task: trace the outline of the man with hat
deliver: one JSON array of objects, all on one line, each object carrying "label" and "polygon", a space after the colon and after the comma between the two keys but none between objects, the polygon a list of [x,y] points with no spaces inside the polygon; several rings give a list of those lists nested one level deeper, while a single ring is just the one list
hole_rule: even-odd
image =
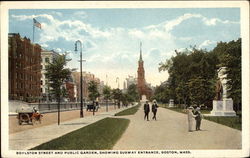
[{"label": "man with hat", "polygon": [[156,100],[154,100],[153,103],[152,107],[153,117],[154,118],[151,118],[156,120],[156,115],[158,106],[156,102]]},{"label": "man with hat", "polygon": [[197,116],[195,117],[196,123],[196,131],[198,130],[202,130],[200,128],[201,123],[202,115],[200,111],[200,107],[197,107],[195,113],[193,113]]},{"label": "man with hat", "polygon": [[146,103],[144,105],[144,111],[145,115],[144,116],[144,120],[145,120],[147,116],[147,121],[149,121],[148,117],[149,111],[150,113],[150,108],[147,100]]}]

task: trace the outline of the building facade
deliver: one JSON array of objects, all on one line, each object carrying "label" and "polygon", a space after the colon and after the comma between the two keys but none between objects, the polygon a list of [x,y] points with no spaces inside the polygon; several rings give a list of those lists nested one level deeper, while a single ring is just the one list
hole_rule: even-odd
[{"label": "building facade", "polygon": [[[99,78],[95,77],[95,75],[89,72],[82,72],[82,84],[83,96],[83,100],[88,100],[89,93],[88,90],[88,85],[90,81],[95,81],[97,84],[99,93],[101,93],[104,85],[104,82],[101,82]],[[80,101],[80,72],[73,72],[72,74],[75,80],[76,87],[77,91],[77,101]]]},{"label": "building facade", "polygon": [[45,72],[46,74],[46,67],[48,64],[53,62],[53,60],[54,60],[59,56],[61,56],[58,53],[52,50],[48,51],[50,50],[42,50],[41,53],[41,69],[42,67],[41,74],[41,86],[42,100],[48,102],[48,101],[52,101],[52,98],[50,94],[51,89],[48,84],[49,81],[48,80],[46,77]]},{"label": "building facade", "polygon": [[140,55],[138,63],[137,77],[138,75],[137,82],[137,88],[139,93],[140,99],[142,99],[142,95],[145,95],[147,99],[151,99],[150,98],[152,95],[152,91],[147,85],[145,78],[144,62],[142,59],[141,42],[140,45]]},{"label": "building facade", "polygon": [[[130,85],[134,84],[135,86],[137,83],[137,81],[135,77],[129,75],[127,79],[126,77],[126,90]],[[141,68],[140,67],[140,69],[141,69]]]},{"label": "building facade", "polygon": [[39,100],[41,96],[40,80],[41,78],[41,46],[37,44],[32,43],[27,37],[22,38],[19,34],[13,33],[8,33],[8,42],[9,64],[9,100],[20,100],[28,102],[35,102]]}]

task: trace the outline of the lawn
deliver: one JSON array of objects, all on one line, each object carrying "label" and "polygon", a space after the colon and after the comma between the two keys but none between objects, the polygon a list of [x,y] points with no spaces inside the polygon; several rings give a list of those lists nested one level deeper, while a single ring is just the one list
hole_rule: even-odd
[{"label": "lawn", "polygon": [[[204,116],[204,119],[211,121],[227,126],[238,130],[242,130],[242,126],[241,119],[239,116],[232,117],[228,116]],[[169,109],[175,111],[186,114],[186,112],[182,109],[178,107],[176,107],[170,108],[165,105],[167,104],[162,104],[164,105],[160,105],[161,107]],[[211,112],[208,110],[201,110],[202,114],[208,114]]]},{"label": "lawn", "polygon": [[140,104],[137,105],[131,108],[127,109],[115,114],[115,116],[122,116],[127,115],[131,115],[135,114],[138,110],[140,106]]},{"label": "lawn", "polygon": [[112,149],[112,148],[119,139],[128,126],[129,122],[129,120],[127,119],[115,118],[106,118],[104,119],[77,130],[60,137],[43,144],[40,145],[31,149],[32,150],[103,150]]},{"label": "lawn", "polygon": [[205,116],[204,119],[215,122],[221,124],[222,124],[235,129],[242,130],[242,126],[240,118],[238,116],[234,117],[224,116]]}]

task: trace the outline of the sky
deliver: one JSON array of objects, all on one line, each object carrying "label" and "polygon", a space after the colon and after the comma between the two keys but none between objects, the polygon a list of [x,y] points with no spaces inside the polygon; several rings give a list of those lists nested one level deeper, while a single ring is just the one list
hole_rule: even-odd
[{"label": "sky", "polygon": [[43,49],[50,50],[54,50],[60,53],[68,52],[68,57],[72,59],[67,66],[71,68],[77,68],[77,72],[81,69],[78,61],[80,57],[79,52],[75,52],[75,41],[80,40],[83,44],[83,57],[86,61],[83,64],[83,71],[90,72],[113,88],[117,88],[118,84],[116,78],[119,78],[119,82],[120,88],[123,88],[123,83],[128,75],[137,77],[137,72],[140,49],[140,42],[142,42],[142,57],[144,61],[145,77],[147,82],[154,86],[158,85],[162,82],[166,81],[168,77],[168,72],[158,72],[159,63],[163,62],[175,55],[175,50],[181,51],[192,46],[202,49],[211,50],[221,41],[226,42],[240,38],[240,8],[151,8],[129,9],[97,9],[11,9],[9,12],[9,33],[19,33],[22,37],[26,36],[32,40],[33,28],[33,17],[42,24],[42,29],[35,28],[35,42],[41,45]]}]

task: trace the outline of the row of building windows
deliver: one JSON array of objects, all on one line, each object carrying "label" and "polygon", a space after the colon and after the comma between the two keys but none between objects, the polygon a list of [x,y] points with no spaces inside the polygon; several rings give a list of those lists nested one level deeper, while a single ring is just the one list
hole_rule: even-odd
[{"label": "row of building windows", "polygon": [[30,84],[18,83],[17,82],[15,88],[18,89],[25,89],[23,88],[28,89],[32,89],[30,90],[35,89],[33,90],[37,89],[38,86],[33,84],[34,85]]},{"label": "row of building windows", "polygon": [[27,80],[34,81],[38,79],[40,80],[40,78],[38,78],[35,76],[22,73],[16,73],[16,79],[18,80],[19,79],[23,79]]}]

